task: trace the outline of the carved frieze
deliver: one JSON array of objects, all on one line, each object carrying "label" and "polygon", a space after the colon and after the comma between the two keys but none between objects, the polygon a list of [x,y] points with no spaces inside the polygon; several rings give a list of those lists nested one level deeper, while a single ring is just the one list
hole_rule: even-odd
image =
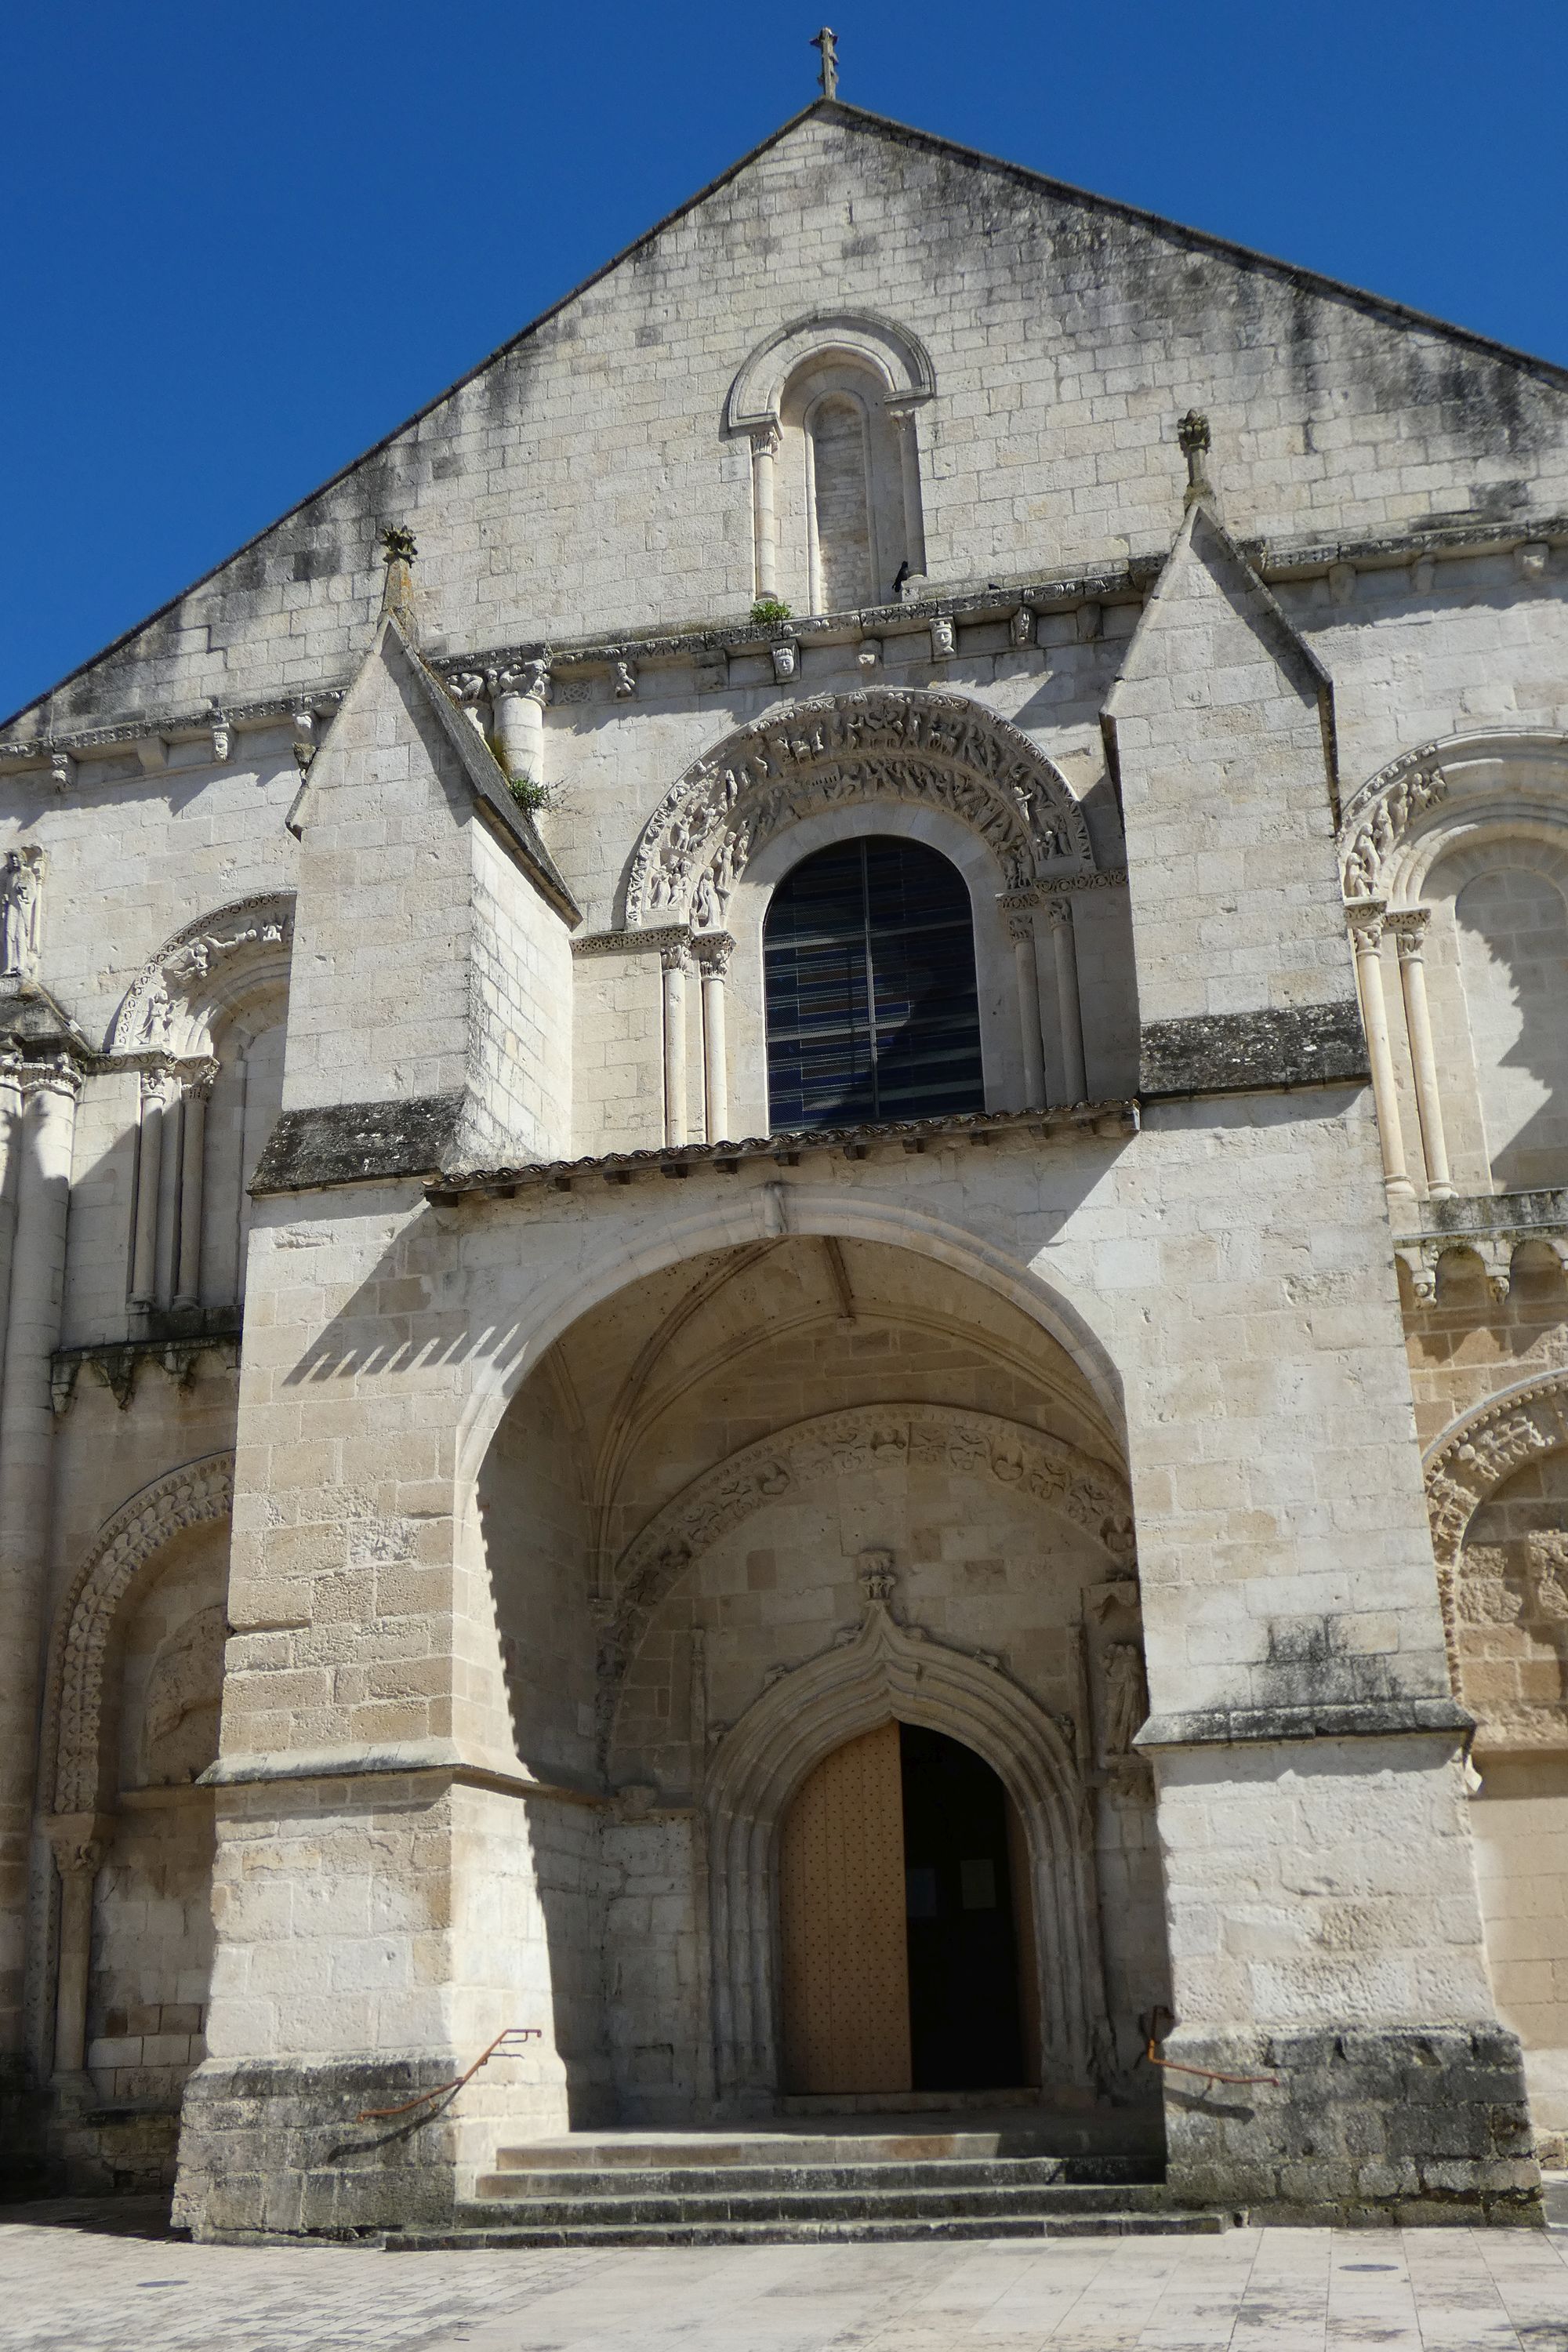
[{"label": "carved frieze", "polygon": [[887,688],[811,700],[736,734],[689,770],[659,803],[639,839],[628,873],[626,921],[633,929],[688,913],[704,876],[721,912],[750,856],[785,827],[824,809],[883,798],[941,809],[982,835],[994,853],[1008,888],[1023,888],[1053,869],[1092,871],[1094,862],[1084,818],[1060,772],[1016,729],[957,696]]}]

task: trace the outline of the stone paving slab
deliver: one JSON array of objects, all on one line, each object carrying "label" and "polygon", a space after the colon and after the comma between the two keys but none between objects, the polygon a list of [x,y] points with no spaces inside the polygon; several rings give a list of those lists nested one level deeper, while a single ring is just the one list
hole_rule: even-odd
[{"label": "stone paving slab", "polygon": [[54,2208],[55,2219],[0,2221],[0,2347],[49,2352],[1568,2352],[1568,2232],[1441,2229],[1409,2231],[1240,2230],[1199,2242],[1169,2237],[1026,2245],[775,2247],[713,2250],[385,2256],[371,2248],[200,2247],[154,2234],[125,2235],[127,2214]]}]

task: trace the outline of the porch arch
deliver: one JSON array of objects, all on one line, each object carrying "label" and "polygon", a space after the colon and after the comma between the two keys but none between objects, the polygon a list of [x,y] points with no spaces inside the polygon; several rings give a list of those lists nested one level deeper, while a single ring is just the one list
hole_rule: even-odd
[{"label": "porch arch", "polygon": [[1110,2039],[1099,1947],[1092,1851],[1085,1831],[1085,1795],[1069,1727],[1047,1712],[991,1660],[951,1647],[894,1615],[887,1574],[867,1576],[864,1622],[850,1638],[775,1678],[723,1737],[712,1757],[704,1789],[710,1906],[711,2036],[719,2100],[743,2112],[771,2107],[779,2080],[780,1938],[775,1881],[780,1825],[790,1799],[815,1765],[835,1748],[891,1717],[945,1734],[969,1747],[995,1770],[1018,1811],[1026,1841],[1039,1963],[1039,2040],[1042,2082],[1086,2083],[1102,2063]]},{"label": "porch arch", "polygon": [[1125,1426],[1121,1378],[1110,1350],[1080,1303],[1038,1272],[971,1230],[868,1192],[781,1181],[766,1181],[729,1201],[587,1255],[552,1284],[541,1284],[531,1296],[529,1326],[496,1333],[496,1350],[479,1357],[458,1424],[456,1469],[459,1490],[471,1490],[501,1421],[518,1391],[552,1344],[575,1320],[623,1287],[688,1257],[795,1234],[881,1243],[927,1255],[977,1282],[1019,1308],[1059,1345],[1082,1374],[1091,1392],[1118,1432]]}]

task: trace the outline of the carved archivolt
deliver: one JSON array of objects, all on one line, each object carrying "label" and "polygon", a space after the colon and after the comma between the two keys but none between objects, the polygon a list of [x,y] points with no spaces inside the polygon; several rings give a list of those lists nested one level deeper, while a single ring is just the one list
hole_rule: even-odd
[{"label": "carved archivolt", "polygon": [[[1568,1449],[1568,1371],[1557,1371],[1493,1402],[1466,1418],[1439,1442],[1426,1463],[1426,1486],[1451,1678],[1457,1696],[1465,1696],[1464,1633],[1504,1624],[1560,1651],[1568,1600],[1563,1579],[1568,1564],[1568,1537],[1550,1535],[1528,1539],[1522,1582],[1513,1562],[1467,1548],[1467,1535],[1479,1510],[1505,1482],[1531,1462]],[[1490,1744],[1561,1745],[1568,1726],[1563,1702],[1519,1706],[1501,1698],[1479,1706]]]},{"label": "carved archivolt", "polygon": [[1426,871],[1457,827],[1484,820],[1531,820],[1561,825],[1568,815],[1568,737],[1537,730],[1496,729],[1430,742],[1403,753],[1360,787],[1345,809],[1340,837],[1342,890],[1348,903],[1384,898],[1394,905],[1415,904]]},{"label": "carved archivolt", "polygon": [[53,1811],[58,1814],[91,1812],[98,1807],[103,1760],[100,1753],[106,1662],[113,1625],[140,1574],[174,1537],[191,1528],[227,1519],[233,1508],[233,1455],[210,1455],[163,1475],[132,1497],[104,1525],[65,1597],[58,1614],[51,1681],[55,1708]]},{"label": "carved archivolt", "polygon": [[986,1475],[1061,1513],[1105,1549],[1113,1562],[1123,1569],[1134,1556],[1131,1496],[1119,1471],[1041,1432],[989,1414],[916,1402],[857,1408],[805,1420],[743,1449],[690,1484],[648,1522],[625,1551],[616,1571],[614,1608],[600,1643],[601,1692],[612,1715],[620,1677],[661,1600],[697,1555],[763,1506],[786,1496],[808,1494],[827,1477],[914,1465]]},{"label": "carved archivolt", "polygon": [[1428,745],[1398,759],[1374,777],[1355,800],[1342,834],[1342,874],[1343,895],[1348,902],[1374,898],[1382,893],[1385,864],[1413,821],[1446,797],[1448,782],[1436,761],[1436,745]]},{"label": "carved archivolt", "polygon": [[116,1013],[106,1045],[110,1054],[158,1051],[180,1058],[211,1055],[215,1021],[222,1008],[261,979],[287,980],[293,924],[293,900],[285,894],[268,893],[245,898],[203,918],[176,932],[139,971]]},{"label": "carved archivolt", "polygon": [[1041,2063],[1046,2081],[1083,2083],[1105,2069],[1109,2046],[1097,1936],[1092,1843],[1070,1732],[994,1664],[958,1651],[895,1618],[882,1591],[868,1591],[863,1623],[828,1650],[773,1680],[714,1750],[705,1790],[711,1938],[712,2035],[719,2096],[748,2105],[770,2100],[777,2086],[779,1952],[773,1899],[774,1852],[782,1813],[807,1772],[830,1749],[891,1717],[940,1731],[963,1742],[991,1763],[1014,1798],[1027,1840],[1039,1958]]},{"label": "carved archivolt", "polygon": [[693,766],[665,797],[641,834],[628,872],[625,921],[629,929],[680,918],[708,928],[721,924],[731,892],[751,856],[785,827],[824,809],[884,799],[942,810],[981,835],[995,856],[1007,888],[1023,888],[1046,876],[1093,870],[1094,860],[1085,820],[1061,773],[1020,731],[961,697],[888,688],[806,701],[731,736]]}]

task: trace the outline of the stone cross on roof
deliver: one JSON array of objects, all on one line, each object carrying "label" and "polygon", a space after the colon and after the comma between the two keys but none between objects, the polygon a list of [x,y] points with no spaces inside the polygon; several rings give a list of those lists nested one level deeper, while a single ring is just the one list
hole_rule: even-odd
[{"label": "stone cross on roof", "polygon": [[837,95],[838,76],[835,32],[825,26],[810,43],[821,52],[820,85],[825,98],[833,99]]}]

